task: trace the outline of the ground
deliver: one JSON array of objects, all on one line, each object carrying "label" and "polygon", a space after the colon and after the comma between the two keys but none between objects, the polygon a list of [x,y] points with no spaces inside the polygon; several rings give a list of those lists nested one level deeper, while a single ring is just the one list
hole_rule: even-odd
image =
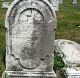
[{"label": "ground", "polygon": [[[67,39],[75,41],[79,43],[80,43],[80,0],[78,0],[78,4],[76,5],[72,5],[70,1],[72,0],[63,0],[63,4],[60,5],[59,10],[60,11],[56,12],[57,18],[57,24],[56,35],[56,39]],[[5,20],[6,9],[2,9],[1,6],[1,0],[0,1],[0,76],[3,70],[4,70],[5,66],[3,61],[5,60],[3,59],[5,55],[4,56],[6,48],[5,45],[5,41],[6,43],[5,39],[6,29],[4,26],[5,26],[4,20]]]}]

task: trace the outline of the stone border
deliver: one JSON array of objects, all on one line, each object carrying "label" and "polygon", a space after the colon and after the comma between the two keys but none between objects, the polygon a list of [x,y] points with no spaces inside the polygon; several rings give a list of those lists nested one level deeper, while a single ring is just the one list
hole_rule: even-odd
[{"label": "stone border", "polygon": [[[15,2],[14,0],[8,9],[7,13],[6,14],[5,22],[5,26],[8,30],[9,28],[9,24],[8,20],[10,19],[8,19],[11,12],[14,6],[19,2],[21,1],[19,0],[15,0]],[[55,11],[53,6],[46,0],[42,0],[43,4],[44,2],[50,9],[54,18],[53,22],[54,21],[57,22],[56,17]],[[56,26],[55,28],[57,28],[57,23]],[[41,0],[37,0],[40,1],[41,1]]]}]

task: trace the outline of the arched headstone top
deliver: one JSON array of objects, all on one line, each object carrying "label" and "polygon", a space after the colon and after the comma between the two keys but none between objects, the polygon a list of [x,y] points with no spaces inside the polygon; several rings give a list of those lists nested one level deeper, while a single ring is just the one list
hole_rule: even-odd
[{"label": "arched headstone top", "polygon": [[[26,9],[33,8],[39,10],[39,11],[43,11],[45,9],[45,7],[49,8],[48,11],[50,11],[52,15],[53,18],[53,21],[55,21],[55,24],[54,24],[54,29],[56,28],[56,22],[58,21],[56,20],[56,14],[55,14],[55,11],[53,7],[47,0],[14,0],[8,9],[7,13],[6,13],[5,26],[8,30],[10,25],[9,23],[10,23],[11,19],[16,18],[14,17],[15,16],[13,12],[13,10],[15,12],[16,11],[16,14],[19,11],[17,9],[20,9],[21,10],[21,12],[18,13],[18,16],[22,11],[26,10]],[[32,4],[31,5],[26,5],[31,2],[31,3],[36,3],[32,5]],[[22,8],[22,10],[20,8]],[[36,4],[36,6],[35,5]],[[37,6],[39,6],[37,7]],[[18,8],[18,7],[20,7]],[[43,13],[44,14],[44,12]],[[14,21],[12,20],[12,21]],[[41,9],[41,10],[40,9]],[[46,11],[45,11],[46,12]],[[12,22],[11,22],[12,23]]]}]

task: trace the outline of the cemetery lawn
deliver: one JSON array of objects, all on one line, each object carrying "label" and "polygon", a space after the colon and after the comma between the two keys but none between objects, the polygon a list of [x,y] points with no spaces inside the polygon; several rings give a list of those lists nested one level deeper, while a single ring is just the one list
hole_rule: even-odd
[{"label": "cemetery lawn", "polygon": [[[56,39],[61,39],[59,38],[63,39],[67,39],[75,41],[79,43],[80,43],[80,0],[78,0],[78,5],[72,5],[70,1],[71,0],[64,0],[63,4],[61,6],[60,4],[59,11],[57,13],[57,21],[58,25],[57,23],[56,35]],[[0,76],[5,67],[3,60],[5,59],[3,59],[4,57],[6,48],[5,50],[5,33],[6,35],[5,31],[6,33],[6,28],[3,26],[5,26],[4,22],[6,11],[6,9],[2,9],[1,6],[1,0],[0,1]]]},{"label": "cemetery lawn", "polygon": [[75,41],[79,43],[80,43],[80,0],[78,0],[78,5],[72,5],[70,1],[72,0],[63,0],[63,4],[61,6],[60,4],[59,11],[57,13],[57,24],[58,22],[56,34],[56,39],[61,39],[59,38],[63,39],[67,39]]},{"label": "cemetery lawn", "polygon": [[3,0],[0,0],[0,77],[1,75],[1,74],[5,67],[3,60],[5,51],[5,32],[6,30],[4,26],[5,26],[4,22],[6,10],[1,8],[2,6],[1,5],[1,1]]}]

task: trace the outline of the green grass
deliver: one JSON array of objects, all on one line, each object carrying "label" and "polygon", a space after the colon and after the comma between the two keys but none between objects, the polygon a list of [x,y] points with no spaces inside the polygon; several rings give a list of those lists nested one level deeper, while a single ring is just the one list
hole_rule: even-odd
[{"label": "green grass", "polygon": [[57,23],[58,23],[57,29],[56,33],[57,31],[56,35],[56,39],[60,39],[58,38],[62,39],[60,38],[65,39],[69,39],[77,42],[80,43],[80,28],[77,26],[80,26],[80,1],[78,0],[78,5],[72,5],[70,1],[71,0],[64,0],[63,4],[61,5],[60,6],[59,11],[57,13],[57,21],[58,19]]},{"label": "green grass", "polygon": [[62,68],[66,67],[66,66],[63,61],[61,57],[58,52],[55,52],[54,55],[54,68],[55,72],[57,70],[63,69]]},{"label": "green grass", "polygon": [[4,63],[3,62],[3,56],[5,52],[5,41],[6,43],[5,38],[5,33],[6,35],[5,30],[5,23],[4,22],[5,18],[6,10],[1,8],[2,7],[1,4],[1,0],[0,1],[0,77],[5,67]]},{"label": "green grass", "polygon": [[[80,43],[80,28],[77,26],[80,26],[80,0],[78,0],[78,5],[72,5],[70,1],[71,0],[64,0],[62,5],[60,5],[59,10],[57,13],[57,21],[58,25],[57,23],[56,35],[56,39],[67,39],[75,41],[79,43]],[[4,65],[2,59],[3,59],[3,55],[5,51],[5,41],[6,43],[5,39],[5,35],[6,33],[5,32],[6,30],[4,26],[5,26],[4,19],[5,19],[6,9],[2,9],[1,6],[1,0],[0,1],[0,75],[4,69],[5,66]]]}]

